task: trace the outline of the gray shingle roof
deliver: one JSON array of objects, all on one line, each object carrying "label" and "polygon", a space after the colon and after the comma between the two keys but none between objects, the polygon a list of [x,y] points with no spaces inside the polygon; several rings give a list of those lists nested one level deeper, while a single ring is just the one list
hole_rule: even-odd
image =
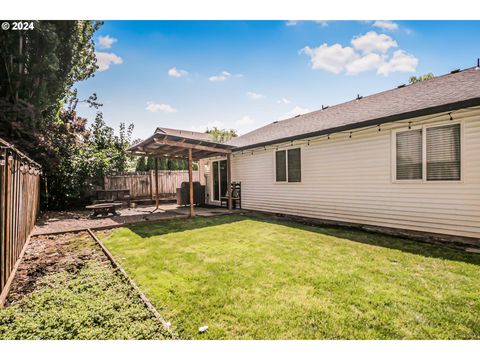
[{"label": "gray shingle roof", "polygon": [[409,117],[425,115],[443,111],[447,111],[462,107],[480,105],[480,69],[470,68],[459,72],[452,73],[424,81],[389,90],[337,105],[284,120],[272,123],[236,138],[231,139],[227,144],[242,148],[255,146],[298,138],[312,136],[330,131],[362,127],[372,124],[409,118]]}]

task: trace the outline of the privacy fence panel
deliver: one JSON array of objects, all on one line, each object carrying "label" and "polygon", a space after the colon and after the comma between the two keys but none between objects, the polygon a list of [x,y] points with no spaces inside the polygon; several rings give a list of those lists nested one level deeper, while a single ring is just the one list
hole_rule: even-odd
[{"label": "privacy fence panel", "polygon": [[11,275],[34,226],[39,208],[40,167],[18,151],[0,139],[0,262],[0,306],[2,305],[6,295],[7,286],[11,281]]},{"label": "privacy fence panel", "polygon": [[131,198],[132,199],[150,198],[152,193],[151,182],[151,177],[150,172],[136,172],[138,173],[127,174],[112,176],[106,176],[104,180],[105,190],[129,189]]},{"label": "privacy fence panel", "polygon": [[[111,176],[105,177],[104,181],[106,190],[129,189],[131,198],[132,199],[153,198],[155,193],[155,171],[141,172]],[[181,183],[188,180],[188,170],[158,170],[158,180],[159,194],[170,195],[175,194],[177,188],[180,187]],[[199,175],[198,171],[193,171],[193,181],[199,181]]]}]

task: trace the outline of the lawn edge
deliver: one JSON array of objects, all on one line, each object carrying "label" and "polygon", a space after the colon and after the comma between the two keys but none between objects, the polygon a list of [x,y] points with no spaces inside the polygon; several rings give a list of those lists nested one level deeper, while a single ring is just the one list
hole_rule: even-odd
[{"label": "lawn edge", "polygon": [[177,335],[172,331],[169,324],[160,314],[144,293],[140,289],[132,279],[128,275],[121,265],[117,262],[113,256],[109,251],[98,238],[90,228],[87,228],[86,231],[102,250],[111,263],[114,268],[118,270],[127,282],[137,293],[147,309],[153,314],[157,321],[159,321],[164,328],[173,340],[177,340],[179,339]]}]

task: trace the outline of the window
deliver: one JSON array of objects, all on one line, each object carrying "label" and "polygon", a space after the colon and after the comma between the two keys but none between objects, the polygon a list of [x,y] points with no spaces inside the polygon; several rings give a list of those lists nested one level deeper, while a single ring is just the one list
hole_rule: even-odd
[{"label": "window", "polygon": [[422,179],[423,175],[422,174],[422,129],[418,130],[414,130],[410,131],[398,132],[396,138],[396,168],[397,180],[407,180]]},{"label": "window", "polygon": [[295,149],[276,151],[275,156],[276,178],[276,182],[301,182],[301,151],[299,147]]},{"label": "window", "polygon": [[438,181],[461,180],[461,164],[460,123],[450,125],[426,127],[419,129],[397,132],[395,137],[396,163],[396,180],[415,180]]},{"label": "window", "polygon": [[426,146],[427,180],[431,181],[446,180],[460,180],[460,124],[453,124],[455,125],[427,128],[426,133]]},{"label": "window", "polygon": [[286,151],[284,150],[282,151],[277,151],[276,154],[276,181],[279,182],[286,181],[286,175],[287,177],[286,168]]},{"label": "window", "polygon": [[300,182],[301,180],[301,165],[300,148],[296,148],[298,149],[294,149],[288,150],[288,181],[291,182]]}]

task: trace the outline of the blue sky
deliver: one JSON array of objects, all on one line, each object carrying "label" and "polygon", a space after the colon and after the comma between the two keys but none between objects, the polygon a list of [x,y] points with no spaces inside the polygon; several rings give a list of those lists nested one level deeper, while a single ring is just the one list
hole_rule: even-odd
[{"label": "blue sky", "polygon": [[[474,66],[480,54],[480,45],[476,37],[480,31],[480,21],[331,21],[325,22],[303,21],[106,21],[95,37],[98,62],[101,68],[94,77],[76,85],[81,98],[95,92],[104,105],[102,109],[106,122],[117,129],[120,122],[135,124],[134,138],[144,138],[152,134],[157,126],[203,131],[208,127],[233,128],[243,133],[280,119],[353,99],[358,93],[363,96],[385,90],[407,82],[410,76],[432,72],[438,76],[454,69]],[[78,110],[80,115],[93,119],[94,111],[81,104]]]}]

